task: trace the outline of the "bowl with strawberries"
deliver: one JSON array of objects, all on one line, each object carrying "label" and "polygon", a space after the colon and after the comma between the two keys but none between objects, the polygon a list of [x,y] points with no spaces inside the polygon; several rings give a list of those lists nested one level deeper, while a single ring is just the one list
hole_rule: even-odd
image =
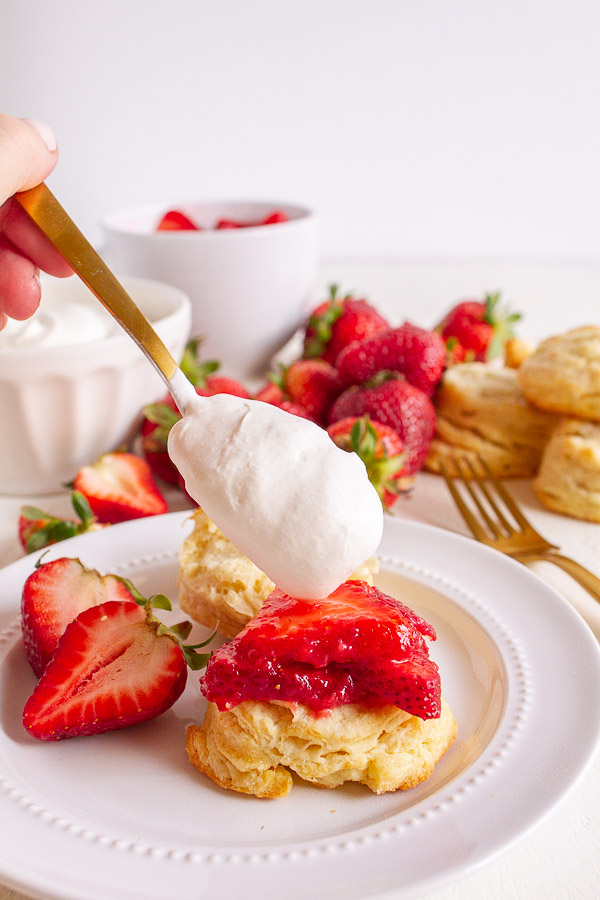
[{"label": "bowl with strawberries", "polygon": [[107,240],[105,252],[110,263],[121,273],[158,279],[181,288],[192,299],[192,333],[203,337],[206,352],[221,361],[237,377],[257,377],[264,372],[272,355],[290,336],[307,313],[318,261],[316,214],[306,207],[280,202],[214,201],[148,205],[112,213],[105,218],[103,225]]}]

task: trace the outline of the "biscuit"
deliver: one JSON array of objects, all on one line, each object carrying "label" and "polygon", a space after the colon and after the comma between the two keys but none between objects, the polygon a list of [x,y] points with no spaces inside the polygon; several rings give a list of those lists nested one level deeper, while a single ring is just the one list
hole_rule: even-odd
[{"label": "biscuit", "polygon": [[534,488],[542,503],[552,510],[580,519],[600,523],[600,424],[576,419],[565,419],[560,422],[546,448],[537,478],[534,482]]},{"label": "biscuit", "polygon": [[230,710],[221,711],[211,702],[202,726],[190,726],[187,732],[186,749],[193,765],[222,787],[264,798],[278,798],[288,794],[293,784],[291,771],[303,779],[321,787],[334,788],[346,782],[361,782],[377,794],[410,788],[430,777],[436,764],[453,742],[456,734],[456,722],[447,704],[443,700],[440,718],[423,720],[391,705],[373,709],[357,704],[336,707],[327,715],[314,716],[305,705],[280,702],[244,701]]},{"label": "biscuit", "polygon": [[[217,527],[201,508],[192,513],[195,528],[184,541],[179,553],[179,604],[182,610],[194,620],[211,628],[217,627],[220,634],[232,639],[256,614],[275,586],[272,581],[257,566],[241,553]],[[370,558],[353,574],[352,578],[373,584],[373,574],[379,570],[377,558]]]},{"label": "biscuit", "polygon": [[234,637],[256,613],[274,587],[274,583],[252,562],[240,552],[199,507],[192,515],[194,526],[192,533],[185,539],[179,553],[179,604],[182,610],[196,621],[211,628],[218,627],[219,633],[229,638]]},{"label": "biscuit", "polygon": [[539,408],[569,416],[600,420],[600,326],[587,326],[578,328],[543,341],[532,355],[524,361],[518,371],[520,383],[527,398]]},{"label": "biscuit", "polygon": [[429,471],[440,472],[442,463],[450,464],[453,457],[475,460],[477,455],[484,459],[493,473],[500,477],[531,477],[537,472],[544,447],[556,422],[555,416],[529,405],[520,386],[516,369],[499,368],[480,362],[453,365],[447,370],[441,383],[435,402],[437,420],[434,438],[431,444],[425,466]]}]

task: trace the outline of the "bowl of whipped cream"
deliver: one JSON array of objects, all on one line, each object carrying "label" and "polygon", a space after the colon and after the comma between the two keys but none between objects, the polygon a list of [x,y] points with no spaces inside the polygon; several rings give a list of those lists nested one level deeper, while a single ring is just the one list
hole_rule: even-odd
[{"label": "bowl of whipped cream", "polygon": [[161,202],[110,213],[102,222],[106,238],[103,252],[110,265],[121,273],[157,279],[183,289],[192,301],[192,333],[202,338],[203,356],[219,360],[227,373],[246,380],[263,376],[274,353],[286,342],[309,313],[317,275],[318,253],[318,226],[316,214],[306,207],[279,201],[232,201]]},{"label": "bowl of whipped cream", "polygon": [[[21,322],[10,320],[0,332],[0,418],[4,422],[0,471],[0,494],[35,494],[59,492],[81,466],[95,461],[100,454],[127,444],[135,430],[143,406],[162,397],[166,391],[163,382],[137,346],[77,277],[64,279],[42,278],[42,302],[33,317]],[[181,357],[191,326],[190,298],[175,287],[140,278],[123,278],[121,282],[177,360]]]}]

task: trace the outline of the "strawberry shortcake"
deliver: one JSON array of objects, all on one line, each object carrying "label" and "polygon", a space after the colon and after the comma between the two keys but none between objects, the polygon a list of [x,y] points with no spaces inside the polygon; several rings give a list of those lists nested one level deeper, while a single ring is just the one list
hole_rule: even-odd
[{"label": "strawberry shortcake", "polygon": [[377,793],[409,788],[427,779],[456,736],[456,722],[447,704],[442,700],[438,667],[429,656],[426,639],[435,639],[434,629],[407,606],[362,581],[347,581],[324,600],[297,599],[275,589],[252,621],[231,641],[213,654],[201,683],[209,705],[203,724],[188,727],[186,747],[192,764],[221,787],[265,798],[284,797],[292,788],[292,774],[321,787],[335,787],[347,781],[361,782]]}]

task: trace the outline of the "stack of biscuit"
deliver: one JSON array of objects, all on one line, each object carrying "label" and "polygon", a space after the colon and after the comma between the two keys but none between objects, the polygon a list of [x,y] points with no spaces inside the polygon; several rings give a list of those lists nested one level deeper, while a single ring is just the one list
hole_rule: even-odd
[{"label": "stack of biscuit", "polygon": [[556,422],[554,415],[529,404],[521,386],[517,370],[507,367],[498,368],[482,362],[472,362],[452,366],[446,371],[435,400],[437,422],[435,434],[430,446],[426,464],[428,471],[440,472],[443,465],[452,470],[453,459],[476,462],[477,457],[482,458],[493,473],[502,478],[534,477],[539,467],[543,449],[549,439]]},{"label": "stack of biscuit", "polygon": [[[584,326],[547,339],[510,366],[498,367],[478,362],[455,365],[446,371],[436,398],[437,428],[426,463],[428,471],[439,472],[444,465],[451,470],[454,459],[469,461],[476,467],[477,456],[482,458],[493,473],[500,478],[535,478],[533,485],[542,503],[552,510],[586,520],[600,522],[600,326]],[[468,467],[461,466],[461,474],[468,475]]]},{"label": "stack of biscuit", "polygon": [[534,487],[541,501],[552,510],[585,520],[600,522],[600,326],[585,326],[545,340],[519,370],[519,381],[528,400],[537,407],[560,417],[552,436],[544,451]]}]

